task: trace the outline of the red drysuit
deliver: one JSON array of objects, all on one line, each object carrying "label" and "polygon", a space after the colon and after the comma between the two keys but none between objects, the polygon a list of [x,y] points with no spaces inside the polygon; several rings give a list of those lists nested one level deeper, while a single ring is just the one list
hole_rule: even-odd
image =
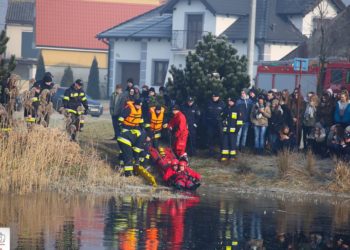
[{"label": "red drysuit", "polygon": [[186,147],[188,134],[188,130],[186,118],[181,111],[178,111],[173,117],[170,121],[168,125],[169,129],[175,131],[175,140],[172,145],[173,149],[178,157],[180,157],[184,155],[188,155],[186,153]]}]

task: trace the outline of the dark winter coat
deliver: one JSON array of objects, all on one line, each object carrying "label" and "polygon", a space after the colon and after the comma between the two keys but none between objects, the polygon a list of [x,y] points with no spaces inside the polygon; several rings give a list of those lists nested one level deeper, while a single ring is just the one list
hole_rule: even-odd
[{"label": "dark winter coat", "polygon": [[316,113],[317,121],[321,123],[323,127],[331,127],[334,123],[333,114],[335,110],[335,108],[332,102],[321,102],[319,107],[318,108]]},{"label": "dark winter coat", "polygon": [[195,126],[193,127],[197,127],[198,124],[200,119],[200,111],[197,105],[196,104],[192,104],[190,107],[187,103],[181,108],[183,114],[185,115],[189,128]]},{"label": "dark winter coat", "polygon": [[76,111],[79,106],[83,105],[86,112],[88,109],[88,105],[87,98],[83,89],[80,89],[78,90],[74,88],[74,83],[70,88],[66,89],[64,93],[63,102],[64,108],[69,109],[75,110]]},{"label": "dark winter coat", "polygon": [[221,118],[221,114],[225,106],[224,102],[219,99],[217,102],[210,100],[207,106],[207,108],[203,115],[206,119],[207,122],[215,123],[216,122],[220,122]]},{"label": "dark winter coat", "polygon": [[245,99],[239,98],[241,99],[237,100],[236,106],[237,106],[241,115],[241,120],[242,118],[243,122],[250,122],[250,115],[252,107],[254,103],[253,102],[250,98]]}]

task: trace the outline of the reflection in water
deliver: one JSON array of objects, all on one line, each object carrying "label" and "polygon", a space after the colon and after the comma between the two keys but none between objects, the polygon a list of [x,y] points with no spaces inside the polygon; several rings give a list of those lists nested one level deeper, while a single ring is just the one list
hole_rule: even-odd
[{"label": "reflection in water", "polygon": [[349,218],[350,214],[349,204],[345,202],[332,205],[303,202],[281,201],[259,198],[244,198],[229,194],[207,194],[189,199],[148,200],[139,198],[123,197],[68,197],[52,194],[38,194],[24,197],[20,196],[0,196],[0,226],[11,226],[11,248],[18,249],[111,249],[129,250],[144,249],[148,250],[165,249],[177,250],[184,249],[337,249],[345,249],[349,242],[350,226]]}]

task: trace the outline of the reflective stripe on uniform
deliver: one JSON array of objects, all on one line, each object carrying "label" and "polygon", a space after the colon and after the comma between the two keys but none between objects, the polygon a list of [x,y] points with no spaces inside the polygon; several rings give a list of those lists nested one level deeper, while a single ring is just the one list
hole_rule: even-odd
[{"label": "reflective stripe on uniform", "polygon": [[232,120],[233,119],[237,119],[237,113],[235,112],[234,111],[231,115]]},{"label": "reflective stripe on uniform", "polygon": [[155,139],[157,139],[161,138],[161,133],[156,133],[154,136]]},{"label": "reflective stripe on uniform", "polygon": [[150,159],[150,154],[147,154],[145,157],[145,159]]},{"label": "reflective stripe on uniform", "polygon": [[233,133],[237,130],[234,128],[230,128],[229,132],[230,131],[232,133]]},{"label": "reflective stripe on uniform", "polygon": [[84,124],[86,122],[84,120],[80,120],[80,124]]},{"label": "reflective stripe on uniform", "polygon": [[67,112],[80,115],[84,113],[83,111],[78,111],[71,109],[67,109],[66,108]]},{"label": "reflective stripe on uniform", "polygon": [[224,155],[228,155],[229,154],[229,150],[223,150],[220,152]]},{"label": "reflective stripe on uniform", "polygon": [[133,166],[124,166],[124,171],[133,171]]},{"label": "reflective stripe on uniform", "polygon": [[31,101],[34,102],[38,102],[39,100],[39,98],[38,97],[35,97],[31,98]]},{"label": "reflective stripe on uniform", "polygon": [[236,150],[231,150],[230,153],[230,155],[236,155]]},{"label": "reflective stripe on uniform", "polygon": [[84,97],[80,100],[85,101],[88,99],[85,97]]},{"label": "reflective stripe on uniform", "polygon": [[65,100],[69,101],[70,99],[70,97],[66,96],[65,97],[64,95],[63,100]]},{"label": "reflective stripe on uniform", "polygon": [[118,141],[131,147],[132,146],[131,142],[127,139],[119,136],[117,139],[117,141]]},{"label": "reflective stripe on uniform", "polygon": [[1,128],[1,131],[4,132],[8,132],[12,130],[12,128]]},{"label": "reflective stripe on uniform", "polygon": [[243,125],[243,121],[241,120],[237,120],[237,125]]},{"label": "reflective stripe on uniform", "polygon": [[85,93],[82,92],[78,95],[81,96],[85,96]]},{"label": "reflective stripe on uniform", "polygon": [[123,117],[119,117],[118,120],[118,121],[123,122],[124,120],[124,118]]},{"label": "reflective stripe on uniform", "polygon": [[143,127],[148,128],[150,127],[150,124],[146,123],[148,124],[144,124],[146,125]]},{"label": "reflective stripe on uniform", "polygon": [[138,138],[141,134],[141,131],[136,129],[131,129],[130,131],[131,133],[136,135]]},{"label": "reflective stripe on uniform", "polygon": [[145,158],[141,157],[139,159],[142,164],[145,160]]},{"label": "reflective stripe on uniform", "polygon": [[140,153],[144,150],[142,149],[137,147],[133,147],[133,151],[137,153]]},{"label": "reflective stripe on uniform", "polygon": [[77,93],[71,93],[70,97],[78,97],[80,95]]},{"label": "reflective stripe on uniform", "polygon": [[223,127],[223,132],[226,132],[227,131],[227,127]]},{"label": "reflective stripe on uniform", "polygon": [[26,118],[26,122],[35,122],[37,120],[34,118]]}]

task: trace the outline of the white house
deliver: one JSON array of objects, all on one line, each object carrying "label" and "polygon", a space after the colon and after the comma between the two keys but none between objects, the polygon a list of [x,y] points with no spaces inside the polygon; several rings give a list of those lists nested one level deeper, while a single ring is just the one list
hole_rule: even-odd
[{"label": "white house", "polygon": [[[109,44],[109,68],[108,72],[109,94],[113,91],[115,84],[120,83],[125,84],[127,78],[132,77],[137,85],[145,84],[157,87],[163,86],[170,66],[184,67],[186,56],[190,50],[194,49],[197,42],[201,37],[209,32],[216,35],[226,35],[234,45],[240,55],[245,55],[247,51],[247,45],[249,14],[249,0],[170,0],[165,4],[151,11],[102,32],[96,36]],[[332,18],[345,7],[341,0],[301,0],[257,0],[257,7],[255,53],[255,61],[279,60],[294,49],[310,35],[315,26],[319,21],[319,9],[324,10],[327,6],[327,11],[322,12],[326,18]]]},{"label": "white house", "polygon": [[8,37],[10,38],[7,44],[7,48],[5,58],[9,58],[11,55],[15,55],[17,62],[16,68],[13,73],[20,75],[23,80],[31,79],[35,76],[38,53],[39,53],[34,44],[34,14],[35,4],[34,0],[26,0],[18,1],[10,0],[8,3],[8,7],[6,15],[6,32]]}]

